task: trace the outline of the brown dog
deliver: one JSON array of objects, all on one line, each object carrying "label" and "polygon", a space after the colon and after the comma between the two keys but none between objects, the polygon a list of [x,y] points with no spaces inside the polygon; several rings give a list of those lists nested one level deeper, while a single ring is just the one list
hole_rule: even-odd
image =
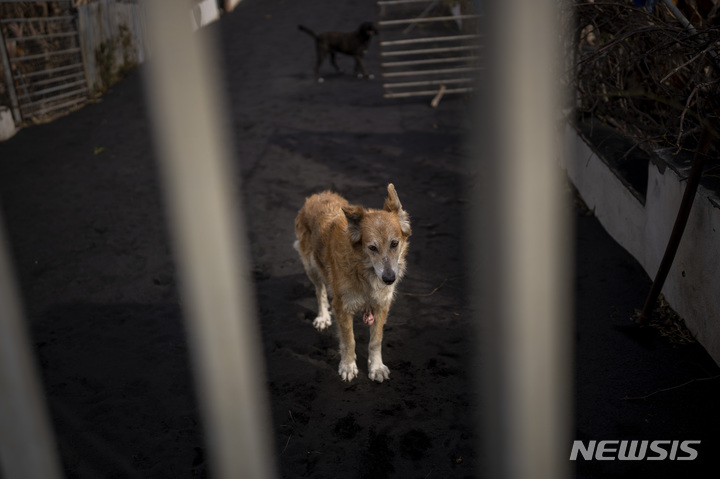
[{"label": "brown dog", "polygon": [[341,358],[338,372],[344,381],[350,381],[358,375],[353,328],[353,314],[363,310],[363,321],[371,327],[368,351],[368,377],[379,382],[389,378],[389,369],[383,364],[381,349],[383,329],[395,292],[395,287],[404,274],[411,230],[409,215],[403,208],[393,185],[389,183],[387,197],[382,210],[366,209],[357,205],[351,205],[341,196],[328,191],[307,198],[295,221],[296,241],[294,245],[299,253],[306,272],[315,287],[319,313],[312,324],[319,330],[329,327],[331,322],[327,292],[328,287],[332,296],[332,307],[338,324]]},{"label": "brown dog", "polygon": [[356,31],[347,33],[335,32],[329,32],[317,34],[308,28],[302,25],[297,26],[300,30],[309,34],[315,39],[317,55],[315,69],[316,78],[319,83],[325,81],[320,74],[320,66],[329,53],[331,62],[338,73],[342,71],[337,65],[335,57],[336,52],[345,54],[354,57],[355,61],[355,73],[360,77],[374,78],[367,71],[362,60],[362,57],[367,49],[371,39],[371,34],[377,34],[377,31],[372,23],[364,21]]}]

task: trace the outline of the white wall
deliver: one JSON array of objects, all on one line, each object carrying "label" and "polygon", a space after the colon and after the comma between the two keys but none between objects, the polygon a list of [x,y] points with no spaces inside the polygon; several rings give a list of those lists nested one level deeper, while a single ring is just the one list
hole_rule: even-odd
[{"label": "white wall", "polygon": [[13,136],[17,130],[16,130],[13,118],[12,113],[8,107],[4,106],[0,106],[0,141],[6,140]]},{"label": "white wall", "polygon": [[[197,29],[219,19],[220,15],[217,0],[196,0],[190,13],[192,29]],[[196,19],[200,19],[199,23]]]},{"label": "white wall", "polygon": [[[650,161],[648,165],[648,186],[645,205],[629,191],[602,159],[597,156],[572,127],[567,127],[565,134],[565,166],[569,176],[588,206],[611,236],[639,261],[650,277],[654,278],[665,250],[678,210],[686,184],[671,167],[661,169]],[[712,192],[700,186],[678,251],[662,291],[667,301],[685,321],[688,327],[718,364],[720,364],[720,209],[712,203],[720,204],[720,199]]]}]

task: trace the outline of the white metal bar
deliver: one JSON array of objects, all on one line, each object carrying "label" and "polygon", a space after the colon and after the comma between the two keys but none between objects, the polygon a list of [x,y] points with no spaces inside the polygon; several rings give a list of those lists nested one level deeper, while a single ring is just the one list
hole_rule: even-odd
[{"label": "white metal bar", "polygon": [[419,23],[448,21],[452,21],[464,19],[475,19],[480,18],[480,15],[474,14],[468,14],[464,15],[451,16],[431,17],[407,19],[403,19],[379,21],[378,24],[380,26],[386,26]]},{"label": "white metal bar", "polygon": [[87,89],[88,88],[84,87],[79,89],[59,95],[44,99],[26,103],[20,103],[20,107],[23,109],[27,109],[29,107],[33,107],[39,105],[48,104],[61,99],[67,98],[73,96],[82,95],[87,93]]},{"label": "white metal bar", "polygon": [[[74,87],[80,85],[86,85],[84,78],[83,80],[70,83],[66,83],[53,87],[47,88],[43,90],[33,91],[25,94],[18,97],[20,101],[23,100],[53,92],[62,90]],[[51,98],[43,100],[46,101],[51,100]]]},{"label": "white metal bar", "polygon": [[20,18],[16,18],[0,19],[0,23],[19,23],[38,22],[61,21],[69,21],[74,19],[74,16],[60,16],[56,17],[42,17]]},{"label": "white metal bar", "polygon": [[479,45],[467,45],[465,46],[446,47],[423,49],[402,50],[390,51],[382,51],[380,56],[395,56],[414,55],[427,54],[442,53],[464,51],[479,50]]},{"label": "white metal bar", "polygon": [[21,75],[25,78],[32,78],[37,76],[48,75],[50,74],[73,69],[78,69],[82,70],[82,64],[80,63],[73,64],[55,68],[44,70],[23,74]]},{"label": "white metal bar", "polygon": [[397,40],[381,41],[379,46],[401,45],[422,43],[435,42],[458,41],[476,39],[483,37],[480,35],[476,35],[472,34],[470,35],[456,35],[437,37],[431,37]]},{"label": "white metal bar", "polygon": [[28,41],[32,40],[45,39],[66,37],[73,36],[77,36],[77,32],[73,32],[57,33],[53,34],[28,36],[14,37],[12,41]]},{"label": "white metal bar", "polygon": [[387,62],[381,63],[381,67],[386,67],[388,68],[393,67],[406,66],[417,65],[436,64],[445,63],[466,62],[470,62],[479,60],[479,58],[474,56],[468,56],[466,57],[461,57],[439,58],[419,60],[414,60],[394,62]]},{"label": "white metal bar", "polygon": [[0,475],[6,478],[51,479],[61,479],[60,463],[54,442],[51,425],[40,382],[38,378],[36,363],[29,345],[29,338],[24,322],[22,309],[7,250],[3,222],[0,214]]},{"label": "white metal bar", "polygon": [[80,70],[79,72],[47,79],[34,82],[32,82],[32,86],[35,87],[50,84],[61,82],[79,77],[84,74]]},{"label": "white metal bar", "polygon": [[80,48],[73,48],[64,50],[56,51],[52,51],[39,54],[25,55],[17,57],[10,59],[11,63],[21,62],[30,60],[39,59],[45,58],[49,56],[55,56],[66,55],[80,52]]},{"label": "white metal bar", "polygon": [[[405,98],[409,97],[430,96],[435,96],[438,92],[438,90],[424,90],[420,91],[406,92],[390,93],[386,93],[382,96],[385,98]],[[458,88],[456,89],[447,89],[443,92],[446,94],[468,93],[473,91],[473,88]]]},{"label": "white metal bar", "polygon": [[466,83],[476,80],[472,78],[461,78],[459,79],[445,79],[433,80],[421,81],[409,82],[387,83],[383,84],[383,88],[387,89],[398,88],[403,88],[419,86],[434,85],[444,85]]},{"label": "white metal bar", "polygon": [[572,366],[569,299],[573,294],[569,265],[572,250],[565,212],[559,145],[556,121],[560,116],[560,29],[557,20],[560,16],[556,0],[505,0],[500,2],[484,2],[488,15],[479,27],[487,32],[488,69],[482,77],[476,105],[481,121],[474,141],[477,153],[473,168],[483,171],[473,189],[472,205],[478,205],[472,214],[472,244],[478,245],[471,263],[483,280],[474,284],[472,296],[480,299],[477,310],[484,374],[481,402],[484,406],[485,426],[483,471],[487,477],[502,479],[560,479],[569,477],[572,412],[570,390]]},{"label": "white metal bar", "polygon": [[458,68],[445,69],[423,70],[419,70],[398,72],[382,73],[381,76],[385,78],[429,75],[450,74],[475,71],[482,70],[481,68],[471,67],[462,67]]},{"label": "white metal bar", "polygon": [[208,44],[212,29],[191,33],[186,4],[175,0],[146,1],[150,52],[146,81],[157,145],[173,241],[177,255],[190,347],[213,475],[221,479],[249,478],[262,479],[275,476],[270,450],[269,418],[258,327],[247,271],[251,268],[246,260],[246,238],[240,227],[243,223],[235,174],[230,169],[229,143],[223,127],[229,122],[221,120],[223,102],[217,97],[216,46]]},{"label": "white metal bar", "polygon": [[59,104],[54,104],[50,107],[37,109],[31,111],[28,116],[38,116],[46,114],[58,110],[70,108],[74,106],[84,104],[87,100],[87,96],[79,96],[70,101]]}]

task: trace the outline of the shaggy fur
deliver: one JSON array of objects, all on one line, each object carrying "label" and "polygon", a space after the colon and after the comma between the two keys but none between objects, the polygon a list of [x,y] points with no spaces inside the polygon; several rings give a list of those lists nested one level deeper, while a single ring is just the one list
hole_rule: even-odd
[{"label": "shaggy fur", "polygon": [[383,329],[395,292],[395,287],[404,274],[411,230],[409,214],[403,209],[393,185],[389,184],[387,197],[382,210],[369,209],[350,204],[339,195],[328,191],[307,198],[295,221],[296,245],[306,272],[315,287],[319,313],[312,324],[320,331],[330,326],[331,318],[327,294],[329,289],[332,296],[332,308],[338,324],[341,358],[338,372],[344,381],[350,381],[358,375],[353,328],[353,314],[363,311],[363,322],[371,328],[368,352],[368,377],[379,382],[389,378],[389,369],[383,364],[381,349]]},{"label": "shaggy fur", "polygon": [[300,30],[310,35],[315,39],[316,47],[316,55],[315,74],[318,82],[323,82],[324,80],[320,74],[320,67],[326,57],[329,53],[331,62],[336,71],[340,72],[342,71],[336,63],[335,52],[352,56],[355,60],[355,72],[358,77],[374,78],[367,71],[362,60],[362,58],[369,45],[371,39],[371,35],[377,34],[377,31],[372,23],[364,21],[356,31],[344,33],[338,32],[329,32],[317,34],[308,28],[302,25],[297,26]]}]

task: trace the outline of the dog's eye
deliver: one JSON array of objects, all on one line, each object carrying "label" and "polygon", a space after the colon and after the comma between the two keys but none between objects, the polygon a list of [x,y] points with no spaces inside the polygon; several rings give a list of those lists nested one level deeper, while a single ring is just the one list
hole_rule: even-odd
[{"label": "dog's eye", "polygon": [[391,248],[396,248],[398,246],[399,242],[397,240],[393,240],[392,242],[391,240]]},{"label": "dog's eye", "polygon": [[367,247],[371,250],[371,251],[376,252],[378,251],[377,247],[375,245],[371,245]]}]

